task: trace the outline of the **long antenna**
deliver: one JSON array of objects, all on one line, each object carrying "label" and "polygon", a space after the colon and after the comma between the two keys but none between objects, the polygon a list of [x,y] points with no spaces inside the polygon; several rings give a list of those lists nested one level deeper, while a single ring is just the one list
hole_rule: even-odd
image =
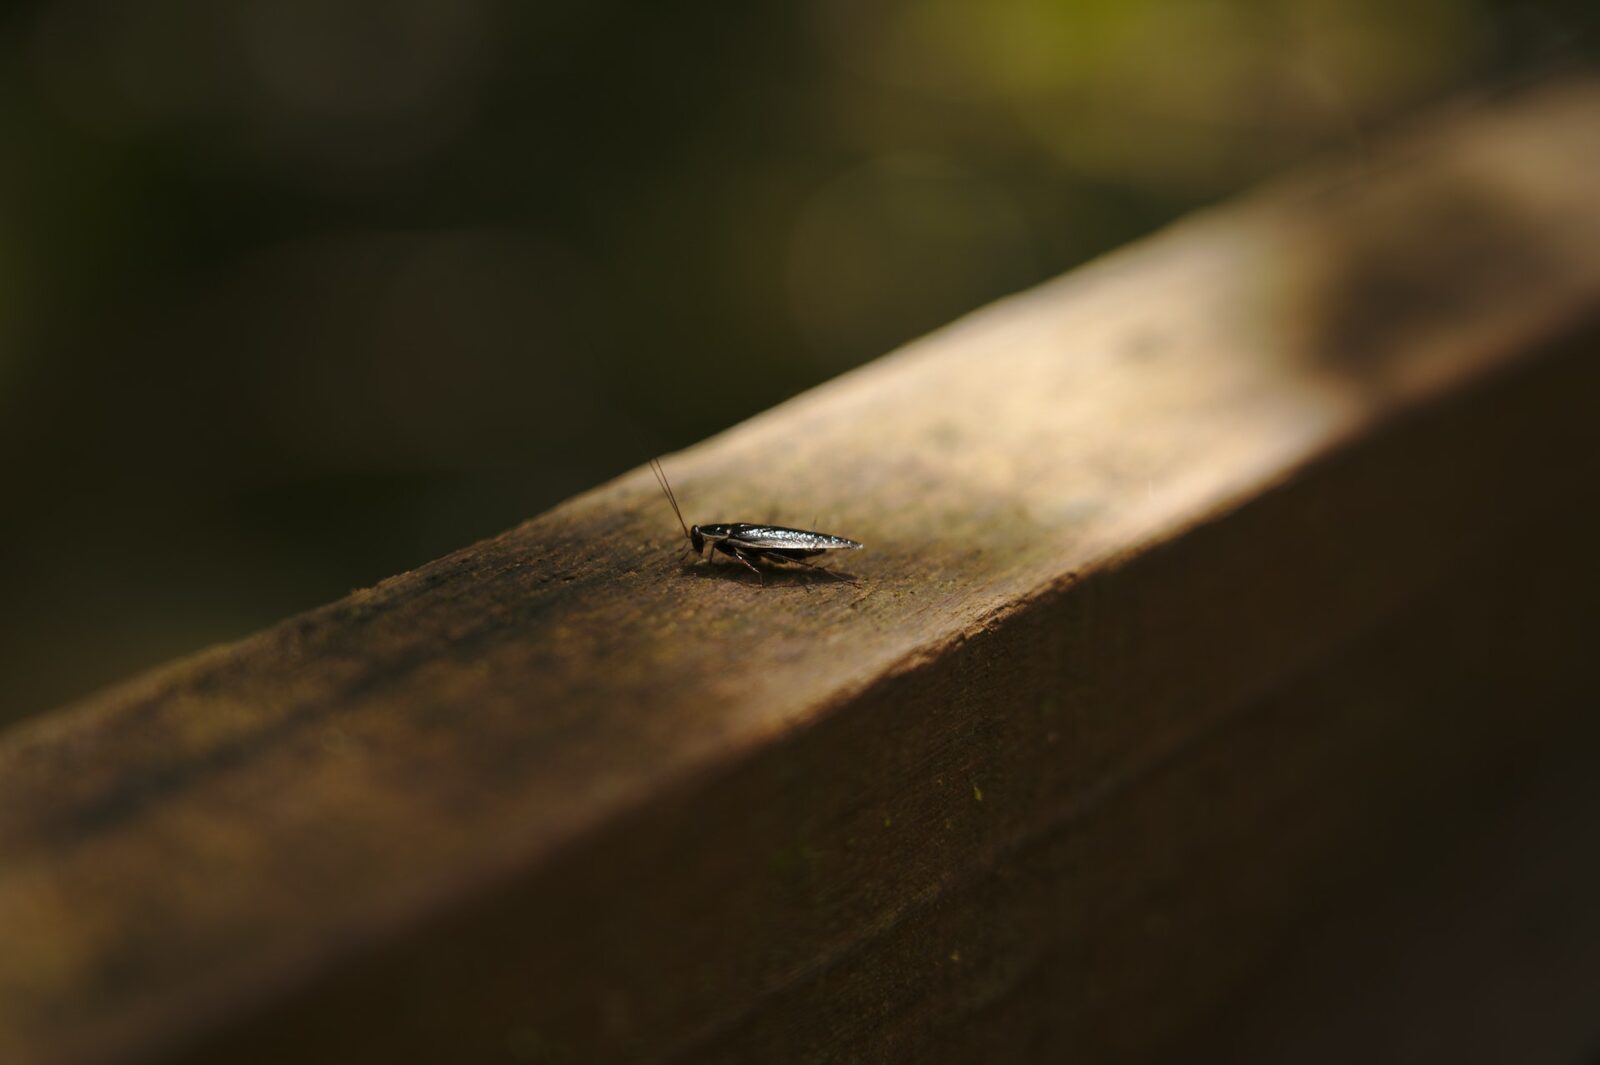
[{"label": "long antenna", "polygon": [[659,461],[653,458],[650,461],[650,466],[674,511],[687,538],[692,537],[682,515],[677,501]]}]

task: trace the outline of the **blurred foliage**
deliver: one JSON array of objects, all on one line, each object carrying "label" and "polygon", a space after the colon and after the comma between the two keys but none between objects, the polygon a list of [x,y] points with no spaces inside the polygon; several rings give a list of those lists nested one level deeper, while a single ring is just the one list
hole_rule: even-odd
[{"label": "blurred foliage", "polygon": [[1466,84],[1583,54],[1598,17],[1587,4],[1497,4],[1479,0],[1035,0],[629,4],[599,0],[55,0],[9,7],[0,30],[0,438],[9,498],[0,527],[0,721],[66,699],[149,663],[240,634],[495,532],[658,453],[691,442],[998,296],[1044,279],[1312,151],[1356,150],[1383,119]]}]

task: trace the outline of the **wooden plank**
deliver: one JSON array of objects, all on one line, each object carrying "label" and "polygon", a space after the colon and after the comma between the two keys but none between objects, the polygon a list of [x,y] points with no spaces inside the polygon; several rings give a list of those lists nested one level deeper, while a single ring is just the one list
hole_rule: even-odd
[{"label": "wooden plank", "polygon": [[1600,995],[1600,849],[1592,845],[1595,824],[1600,824],[1600,790],[1593,779],[1600,743],[1592,729],[1485,795],[1479,830],[1409,876],[1402,891],[1356,895],[1288,942],[1201,1031],[1184,1034],[1188,1044],[1218,1048],[1214,1059],[1240,1063],[1295,1061],[1307,1065],[1372,1059],[1374,1048],[1387,1048],[1383,1060],[1467,1062],[1592,1062],[1597,1045],[1594,1005]]},{"label": "wooden plank", "polygon": [[[811,523],[866,541],[849,585],[793,576],[758,587],[736,568],[681,567],[676,525],[643,468],[488,541],[243,641],[172,666],[0,736],[0,1061],[99,1062],[178,1054],[218,1060],[970,1060],[976,1049],[1008,1047],[1014,1061],[1064,1045],[1116,1057],[1154,1054],[1248,982],[1283,933],[1380,871],[1394,851],[1474,823],[1471,797],[1574,729],[1575,600],[1559,598],[1508,641],[1492,619],[1521,616],[1524,555],[1577,583],[1595,576],[1573,516],[1596,502],[1594,311],[1600,290],[1600,84],[1580,77],[1475,108],[1399,139],[1380,156],[1281,184],[969,318],[667,461],[689,519]],[[1313,696],[1346,665],[1392,700]]]}]

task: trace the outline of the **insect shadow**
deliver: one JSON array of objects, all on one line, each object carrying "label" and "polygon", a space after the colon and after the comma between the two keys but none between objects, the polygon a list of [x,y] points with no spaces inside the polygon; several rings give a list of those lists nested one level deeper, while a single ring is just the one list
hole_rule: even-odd
[{"label": "insect shadow", "polygon": [[[768,587],[799,587],[809,590],[812,585],[844,584],[854,586],[860,585],[859,577],[848,572],[817,566],[808,567],[767,565],[762,567],[760,585]],[[707,558],[689,558],[683,561],[680,568],[684,575],[704,580],[728,581],[748,585],[755,585],[759,583],[749,572],[739,565]]]}]

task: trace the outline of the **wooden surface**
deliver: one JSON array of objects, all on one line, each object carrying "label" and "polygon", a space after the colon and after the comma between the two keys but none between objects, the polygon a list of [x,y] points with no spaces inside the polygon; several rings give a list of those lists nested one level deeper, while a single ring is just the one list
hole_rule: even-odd
[{"label": "wooden surface", "polygon": [[[857,585],[793,577],[757,586],[737,567],[684,566],[678,528],[644,467],[500,536],[231,646],[200,655],[0,735],[0,1061],[249,1060],[763,1061],[1136,1059],[1178,1052],[1186,1038],[1246,1038],[1216,1016],[1319,928],[1394,877],[1463,841],[1555,751],[1587,743],[1582,663],[1592,611],[1600,380],[1600,84],[1571,78],[1410,130],[1373,156],[1281,183],[970,318],[665,461],[689,520],[810,524],[867,543],[842,563]],[[1568,975],[1582,987],[1594,954],[1579,950]]]}]

